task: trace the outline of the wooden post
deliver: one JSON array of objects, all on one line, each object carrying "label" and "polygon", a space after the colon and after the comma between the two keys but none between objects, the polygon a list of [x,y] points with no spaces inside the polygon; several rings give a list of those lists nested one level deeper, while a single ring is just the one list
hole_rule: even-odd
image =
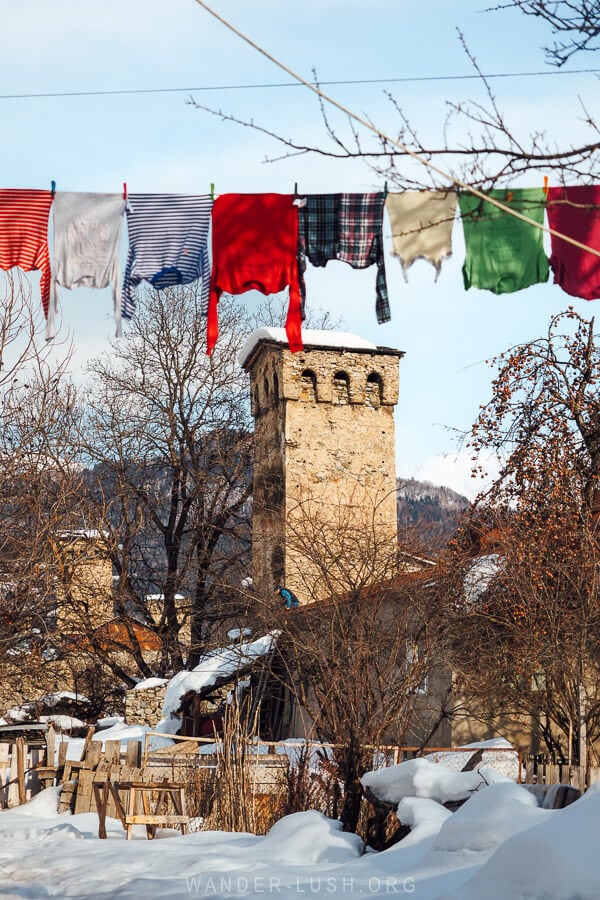
[{"label": "wooden post", "polygon": [[580,683],[579,688],[579,764],[585,771],[587,768],[587,708],[584,684]]},{"label": "wooden post", "polygon": [[126,759],[125,763],[127,766],[138,767],[140,766],[141,758],[141,742],[136,740],[128,740],[126,746]]},{"label": "wooden post", "polygon": [[8,779],[7,776],[7,771],[9,767],[9,753],[10,745],[7,743],[0,743],[0,809],[1,809],[8,805],[8,790],[5,786]]},{"label": "wooden post", "polygon": [[105,742],[104,755],[107,761],[118,764],[120,760],[120,740],[110,740]]},{"label": "wooden post", "polygon": [[91,742],[95,733],[95,727],[96,726],[92,725],[88,727],[80,759],[81,761],[85,760],[88,749]]},{"label": "wooden post", "polygon": [[25,743],[23,738],[20,737],[16,739],[15,750],[17,769],[17,779],[18,787],[19,805],[25,804],[26,800],[25,771]]},{"label": "wooden post", "polygon": [[55,732],[54,727],[50,724],[48,727],[46,735],[46,753],[45,766],[50,767],[55,765]]}]

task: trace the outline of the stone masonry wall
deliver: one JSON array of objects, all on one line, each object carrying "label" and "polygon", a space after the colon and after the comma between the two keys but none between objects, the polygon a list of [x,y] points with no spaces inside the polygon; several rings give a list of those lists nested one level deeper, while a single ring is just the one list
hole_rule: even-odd
[{"label": "stone masonry wall", "polygon": [[125,700],[125,720],[127,724],[138,724],[147,725],[153,728],[162,720],[162,709],[167,685],[166,681],[164,684],[146,688],[132,689],[127,692]]}]

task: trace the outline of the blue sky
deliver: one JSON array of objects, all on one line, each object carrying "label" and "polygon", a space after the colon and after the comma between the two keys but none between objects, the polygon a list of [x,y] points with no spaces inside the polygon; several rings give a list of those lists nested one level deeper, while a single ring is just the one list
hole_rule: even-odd
[{"label": "blue sky", "polygon": [[[384,187],[364,163],[304,155],[266,164],[265,156],[277,156],[282,148],[258,132],[219,120],[186,104],[187,92],[55,98],[0,99],[4,127],[0,158],[4,187],[48,188],[54,179],[59,190],[119,191],[125,181],[130,191],[206,193],[213,181],[217,193],[266,191],[291,192],[296,182],[300,191],[367,191]],[[491,373],[484,360],[515,344],[543,334],[550,316],[572,303],[582,314],[594,314],[593,304],[571,299],[552,283],[504,296],[462,288],[463,241],[458,222],[453,232],[453,253],[435,284],[431,266],[416,262],[405,283],[386,234],[386,262],[393,321],[377,326],[374,309],[375,270],[356,271],[339,262],[307,273],[308,303],[343,316],[345,328],[377,343],[406,351],[401,364],[401,399],[396,413],[398,474],[429,478],[472,493],[464,464],[450,465],[458,430],[467,429],[488,397]],[[96,5],[73,0],[24,0],[3,6],[0,63],[0,94],[118,91],[262,84],[289,81],[286,75],[216,21],[193,0],[108,0]],[[551,39],[544,25],[515,12],[485,13],[486,1],[408,0],[308,0],[294,5],[272,0],[215,0],[213,8],[307,79],[316,68],[320,80],[377,79],[473,74],[455,33],[460,27],[485,73],[545,70],[542,45]],[[597,76],[579,75],[499,79],[491,82],[508,119],[522,134],[542,129],[562,143],[588,138],[576,99],[580,94],[591,112],[600,114]],[[476,81],[430,81],[324,87],[338,100],[394,135],[398,119],[383,90],[392,91],[422,136],[440,145],[447,100],[483,99]],[[281,133],[311,143],[327,144],[316,99],[303,87],[190,90],[197,101],[255,121]],[[77,378],[87,358],[108,349],[112,330],[110,291],[61,291],[64,324],[72,332],[77,349],[72,369]],[[595,57],[576,57],[569,68],[592,68]],[[542,184],[538,174],[520,184]],[[343,119],[335,112],[332,120],[345,129]]]}]

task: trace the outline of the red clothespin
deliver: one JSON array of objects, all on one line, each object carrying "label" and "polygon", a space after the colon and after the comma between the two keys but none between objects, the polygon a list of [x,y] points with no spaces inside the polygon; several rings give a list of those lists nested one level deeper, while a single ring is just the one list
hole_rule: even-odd
[{"label": "red clothespin", "polygon": [[548,176],[544,176],[543,183],[543,191],[545,196],[549,195],[548,194],[549,183]]},{"label": "red clothespin", "polygon": [[513,200],[513,192],[510,190],[508,190],[506,194],[506,202],[509,203]]},{"label": "red clothespin", "polygon": [[123,199],[126,203],[127,199],[127,184],[125,183],[123,183]]}]

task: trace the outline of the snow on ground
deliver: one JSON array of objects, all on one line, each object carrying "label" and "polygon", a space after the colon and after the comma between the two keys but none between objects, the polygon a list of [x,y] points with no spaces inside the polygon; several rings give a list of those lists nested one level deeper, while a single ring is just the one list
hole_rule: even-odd
[{"label": "snow on ground", "polygon": [[464,748],[474,748],[472,753],[468,753],[465,749],[449,751],[436,751],[426,754],[424,758],[437,762],[442,762],[444,766],[459,773],[478,749],[483,749],[483,754],[481,762],[477,768],[481,766],[490,766],[513,780],[518,780],[519,764],[519,755],[507,739],[501,738],[495,738],[482,741],[477,741],[463,745]]},{"label": "snow on ground", "polygon": [[[405,839],[383,852],[363,851],[361,841],[315,810],[294,814],[279,821],[266,836],[203,831],[183,836],[172,830],[160,830],[154,843],[146,840],[141,825],[128,843],[117,820],[107,819],[108,840],[97,839],[97,815],[56,814],[59,788],[47,789],[23,807],[0,812],[0,898],[119,898],[179,898],[258,897],[267,894],[285,900],[302,900],[302,896],[413,896],[421,900],[596,900],[600,895],[600,855],[596,850],[600,808],[600,785],[563,810],[541,810],[530,792],[514,782],[505,780],[482,786],[453,814],[430,796],[406,796],[399,804],[397,816],[413,830]],[[445,797],[455,794],[457,774],[438,766],[437,781],[430,780],[430,793]],[[405,783],[414,785],[416,767],[403,764],[413,776],[401,776]]]},{"label": "snow on ground", "polygon": [[491,768],[484,767],[468,772],[453,772],[441,764],[435,763],[423,758],[415,758],[396,765],[366,773],[361,779],[363,786],[369,788],[378,799],[392,803],[397,803],[405,797],[414,797],[429,798],[443,803],[468,799],[471,794],[482,787],[495,781],[507,780],[505,776]]}]

